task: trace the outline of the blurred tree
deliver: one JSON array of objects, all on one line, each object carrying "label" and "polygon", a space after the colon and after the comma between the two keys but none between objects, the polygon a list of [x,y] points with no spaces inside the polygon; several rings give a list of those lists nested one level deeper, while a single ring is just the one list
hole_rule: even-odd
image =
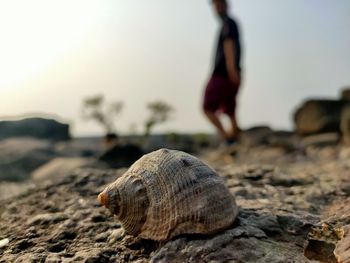
[{"label": "blurred tree", "polygon": [[119,116],[122,111],[123,107],[123,103],[120,101],[113,102],[107,105],[105,105],[104,95],[96,95],[83,99],[83,115],[84,119],[89,120],[94,120],[105,129],[106,134],[116,133],[115,125],[114,124],[115,118]]},{"label": "blurred tree", "polygon": [[165,102],[161,101],[155,101],[153,102],[148,104],[147,107],[150,113],[149,118],[146,120],[145,125],[145,135],[146,137],[150,135],[151,131],[154,127],[155,125],[163,123],[169,120],[171,114],[174,110],[172,106],[171,106]]}]

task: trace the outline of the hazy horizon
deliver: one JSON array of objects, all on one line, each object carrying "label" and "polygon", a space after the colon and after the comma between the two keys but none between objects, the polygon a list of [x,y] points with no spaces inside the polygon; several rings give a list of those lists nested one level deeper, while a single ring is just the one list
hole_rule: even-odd
[{"label": "hazy horizon", "polygon": [[[158,99],[168,102],[176,109],[173,119],[155,131],[175,131],[184,132],[199,131],[212,132],[213,129],[203,116],[201,110],[202,93],[211,71],[215,39],[219,24],[208,1],[198,0],[151,0],[147,1],[69,0],[14,0],[0,2],[0,29],[2,33],[0,47],[0,116],[14,116],[32,113],[56,115],[72,123],[73,134],[77,136],[101,134],[103,130],[92,122],[85,122],[81,116],[81,105],[83,98],[102,93],[108,101],[122,100],[125,106],[122,114],[115,124],[121,133],[127,133],[134,124],[141,133],[147,114],[145,108],[147,103]],[[292,125],[291,112],[307,97],[339,97],[340,89],[350,85],[350,33],[350,0],[331,1],[327,0],[264,0],[234,0],[231,12],[240,25],[244,50],[243,59],[244,79],[239,99],[239,119],[243,128],[267,123],[277,129],[290,129]]]}]

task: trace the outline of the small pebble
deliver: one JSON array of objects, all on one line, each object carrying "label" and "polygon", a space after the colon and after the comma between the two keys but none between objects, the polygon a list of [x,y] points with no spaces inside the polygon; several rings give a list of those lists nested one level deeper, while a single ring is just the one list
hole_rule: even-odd
[{"label": "small pebble", "polygon": [[9,243],[9,239],[7,238],[0,240],[0,248],[2,248],[8,245]]}]

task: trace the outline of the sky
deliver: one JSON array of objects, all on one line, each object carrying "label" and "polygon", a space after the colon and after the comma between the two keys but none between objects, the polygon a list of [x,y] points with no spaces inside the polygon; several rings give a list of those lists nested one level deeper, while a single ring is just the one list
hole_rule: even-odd
[{"label": "sky", "polygon": [[[220,25],[208,0],[67,0],[0,0],[0,117],[10,117],[27,114],[49,114],[71,123],[74,136],[97,135],[104,131],[93,122],[88,122],[81,117],[82,99],[97,94],[103,94],[108,102],[123,101],[125,106],[122,113],[116,121],[116,127],[120,133],[127,133],[132,129],[141,132],[147,115],[146,104],[156,100],[162,100],[172,105],[176,111],[168,123],[158,127],[155,131],[192,132],[210,132],[214,131],[201,112],[202,94],[211,72],[217,32]],[[244,51],[243,58],[244,79],[239,96],[238,118],[243,128],[265,124],[277,129],[289,129],[293,127],[292,114],[296,107],[308,97],[338,97],[342,87],[350,86],[350,15],[350,0],[231,0],[231,13],[239,23]]]}]

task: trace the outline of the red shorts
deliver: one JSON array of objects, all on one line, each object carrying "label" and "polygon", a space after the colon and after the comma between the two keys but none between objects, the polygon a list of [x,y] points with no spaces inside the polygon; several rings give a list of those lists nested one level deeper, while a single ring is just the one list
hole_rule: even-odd
[{"label": "red shorts", "polygon": [[203,106],[204,110],[214,112],[220,111],[225,113],[231,116],[235,114],[236,106],[236,99],[239,88],[231,83],[227,78],[217,75],[213,75],[209,81],[205,91]]}]

